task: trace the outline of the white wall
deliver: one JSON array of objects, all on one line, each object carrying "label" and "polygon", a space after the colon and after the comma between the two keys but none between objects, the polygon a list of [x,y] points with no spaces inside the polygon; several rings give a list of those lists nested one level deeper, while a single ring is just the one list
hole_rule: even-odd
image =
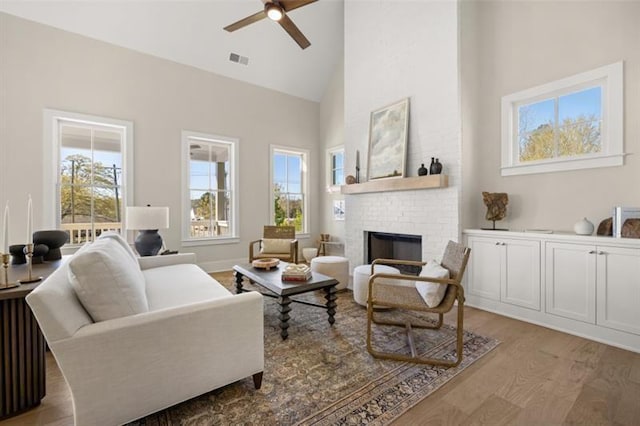
[{"label": "white wall", "polygon": [[[338,192],[328,192],[329,177],[328,150],[340,146],[344,146],[345,141],[344,136],[344,64],[342,60],[334,71],[326,92],[320,104],[320,153],[323,157],[319,163],[320,172],[320,193],[321,215],[320,232],[331,234],[331,240],[342,243],[342,246],[327,246],[327,252],[331,254],[342,255],[344,251],[345,221],[334,220],[333,213],[333,200],[343,200],[344,196]],[[345,171],[345,175],[355,173]]]},{"label": "white wall", "polygon": [[[640,122],[640,3],[607,1],[581,2],[542,2],[536,1],[502,2],[460,2],[461,18],[461,71],[463,134],[463,167],[464,171],[462,212],[464,227],[491,226],[484,218],[486,209],[482,202],[481,191],[507,192],[510,199],[507,218],[499,226],[512,229],[543,228],[558,230],[572,230],[574,223],[586,216],[597,226],[602,219],[610,216],[611,208],[617,205],[640,206]],[[624,60],[625,135],[624,148],[628,154],[624,166],[564,172],[505,177],[500,176],[500,99],[505,95],[615,62]]]},{"label": "white wall", "polygon": [[[43,185],[42,166],[47,159],[42,156],[42,110],[51,108],[134,121],[135,180],[134,195],[136,205],[170,206],[172,229],[161,231],[169,248],[196,252],[200,263],[211,269],[227,268],[236,261],[247,261],[248,242],[261,236],[262,226],[269,222],[269,144],[306,148],[311,151],[310,188],[311,231],[317,232],[319,222],[317,193],[319,174],[318,166],[319,104],[115,46],[0,13],[0,155],[0,202],[2,206],[8,198],[11,204],[11,243],[22,243],[24,238],[27,193],[34,195],[34,228],[39,229],[44,220],[39,214],[42,210]],[[240,244],[182,248],[180,240],[181,179],[180,138],[182,129],[240,138]]]},{"label": "white wall", "polygon": [[444,165],[443,173],[449,174],[450,187],[445,189],[375,193],[346,196],[346,253],[353,267],[363,263],[363,231],[378,231],[422,235],[424,259],[439,257],[449,239],[458,240],[459,233],[460,148],[460,124],[457,50],[458,46],[457,2],[378,1],[374,2],[347,1],[345,5],[345,136],[347,173],[353,173],[355,166],[355,151],[360,150],[361,175],[366,181],[369,120],[372,111],[406,97],[410,97],[410,113],[407,170],[408,176],[416,176],[421,163],[428,163],[431,157],[438,157]]}]

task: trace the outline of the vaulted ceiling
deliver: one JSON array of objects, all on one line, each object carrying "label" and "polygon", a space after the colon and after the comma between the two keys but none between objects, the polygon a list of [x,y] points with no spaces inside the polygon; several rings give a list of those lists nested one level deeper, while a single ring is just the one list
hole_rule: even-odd
[{"label": "vaulted ceiling", "polygon": [[[314,101],[320,101],[330,78],[343,53],[343,0],[322,0],[291,11],[288,15],[311,42],[311,46],[302,50],[276,22],[264,19],[232,33],[223,30],[224,27],[262,9],[262,0],[209,0],[187,1],[143,0],[116,1],[60,1],[2,0],[0,4],[1,11],[68,31],[250,83]],[[232,53],[248,58],[248,65],[229,61]]]}]

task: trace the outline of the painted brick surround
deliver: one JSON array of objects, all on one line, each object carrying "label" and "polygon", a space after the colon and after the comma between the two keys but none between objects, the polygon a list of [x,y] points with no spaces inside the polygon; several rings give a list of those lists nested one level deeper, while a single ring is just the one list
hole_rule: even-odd
[{"label": "painted brick surround", "polygon": [[347,221],[346,226],[346,254],[353,267],[364,263],[365,246],[364,233],[370,231],[418,235],[422,236],[422,249],[423,261],[440,257],[448,239],[457,240],[460,231],[459,214],[458,178],[450,177],[455,186],[443,189],[420,190],[351,195],[346,196]]},{"label": "painted brick surround", "polygon": [[461,161],[460,122],[457,45],[458,41],[457,2],[402,2],[402,7],[397,7],[396,2],[382,2],[345,2],[345,149],[347,174],[353,173],[356,149],[360,151],[361,175],[366,180],[367,143],[370,112],[405,97],[410,97],[409,140],[407,154],[407,176],[415,176],[422,162],[427,168],[431,157],[438,157],[444,166],[443,173],[449,175],[449,188],[346,195],[345,253],[353,267],[364,263],[364,231],[373,231],[421,235],[423,260],[440,257],[448,240],[460,240],[460,201]]}]

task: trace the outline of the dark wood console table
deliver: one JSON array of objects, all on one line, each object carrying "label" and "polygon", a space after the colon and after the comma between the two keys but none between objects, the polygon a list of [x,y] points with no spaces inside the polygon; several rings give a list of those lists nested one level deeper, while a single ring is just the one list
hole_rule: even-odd
[{"label": "dark wood console table", "polygon": [[[45,396],[45,341],[34,316],[24,298],[43,281],[35,283],[26,284],[13,288],[0,290],[0,420],[17,415],[40,404],[41,399]],[[41,276],[45,278],[61,265],[63,260],[33,265],[33,276]],[[27,265],[10,265],[8,270],[10,283],[28,276]]]}]

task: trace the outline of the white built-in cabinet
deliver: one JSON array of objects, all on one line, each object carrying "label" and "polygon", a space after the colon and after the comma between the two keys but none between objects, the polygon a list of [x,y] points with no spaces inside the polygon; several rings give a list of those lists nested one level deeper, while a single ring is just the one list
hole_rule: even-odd
[{"label": "white built-in cabinet", "polygon": [[596,321],[599,325],[640,335],[640,249],[616,247],[604,247],[596,246],[596,284],[597,290]]},{"label": "white built-in cabinet", "polygon": [[500,231],[466,230],[464,234],[465,243],[471,248],[471,256],[465,276],[466,296],[468,305],[557,329],[635,351],[640,353],[640,240],[556,233],[550,234]]},{"label": "white built-in cabinet", "polygon": [[473,254],[469,266],[468,293],[527,308],[540,310],[540,243],[536,241],[523,240],[504,238],[478,237],[468,237],[468,244]]},{"label": "white built-in cabinet", "polygon": [[589,323],[595,324],[596,314],[596,259],[597,253],[594,246],[572,243],[546,242],[546,312],[552,314]]}]

